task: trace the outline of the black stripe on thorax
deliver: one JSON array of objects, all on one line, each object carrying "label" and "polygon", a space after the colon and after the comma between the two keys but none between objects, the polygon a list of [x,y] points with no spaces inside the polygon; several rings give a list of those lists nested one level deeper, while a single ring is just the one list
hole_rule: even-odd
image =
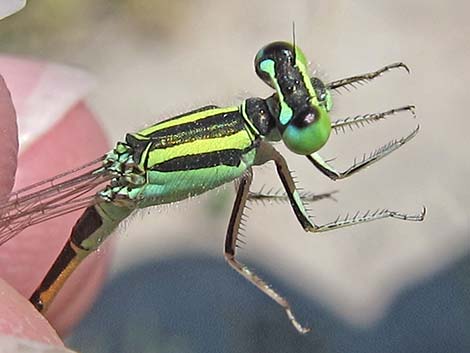
[{"label": "black stripe on thorax", "polygon": [[178,157],[169,160],[152,167],[151,170],[162,172],[169,172],[193,170],[215,167],[218,166],[223,165],[235,167],[239,166],[243,155],[248,151],[237,149],[226,149],[217,151]]},{"label": "black stripe on thorax", "polygon": [[216,138],[229,136],[245,129],[245,124],[242,116],[238,110],[233,112],[226,112],[209,116],[190,122],[172,126],[161,130],[156,131],[147,137],[150,138],[154,145],[153,149],[165,148],[198,140]]}]

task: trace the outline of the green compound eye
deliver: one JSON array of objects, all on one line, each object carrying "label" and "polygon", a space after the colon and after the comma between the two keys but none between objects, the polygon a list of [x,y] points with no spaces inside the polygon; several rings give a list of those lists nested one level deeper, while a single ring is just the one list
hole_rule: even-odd
[{"label": "green compound eye", "polygon": [[306,107],[306,109],[299,111],[289,123],[282,134],[282,138],[286,146],[294,153],[302,155],[309,155],[319,150],[327,141],[331,132],[331,123],[327,112],[323,109],[313,106]]}]

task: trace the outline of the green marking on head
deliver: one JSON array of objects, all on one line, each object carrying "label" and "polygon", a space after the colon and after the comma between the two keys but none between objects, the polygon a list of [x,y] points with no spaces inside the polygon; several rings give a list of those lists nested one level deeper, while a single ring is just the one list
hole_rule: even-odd
[{"label": "green marking on head", "polygon": [[332,96],[330,91],[326,90],[326,92],[324,102],[325,108],[327,112],[331,111],[332,107],[333,107],[333,103]]},{"label": "green marking on head", "polygon": [[288,123],[292,119],[293,113],[292,109],[286,103],[283,98],[282,92],[276,79],[275,62],[270,59],[266,59],[261,61],[259,65],[260,69],[264,72],[268,74],[271,79],[271,82],[278,93],[280,104],[279,121],[284,125]]},{"label": "green marking on head", "polygon": [[313,87],[310,77],[308,69],[309,63],[304,54],[302,50],[297,46],[295,48],[295,56],[296,60],[295,64],[302,77],[302,80],[308,93],[311,98],[311,104],[318,105],[320,100],[317,93]]},{"label": "green marking on head", "polygon": [[293,112],[292,110],[283,99],[280,102],[280,107],[281,109],[279,115],[279,120],[282,125],[285,125],[289,123],[293,116]]},{"label": "green marking on head", "polygon": [[266,59],[266,60],[261,61],[259,65],[260,69],[268,74],[274,82],[275,74],[275,65],[274,61],[270,59]]},{"label": "green marking on head", "polygon": [[302,66],[305,68],[309,67],[308,66],[308,60],[307,60],[305,55],[301,49],[297,46],[295,46],[295,51],[296,65],[298,66]]}]

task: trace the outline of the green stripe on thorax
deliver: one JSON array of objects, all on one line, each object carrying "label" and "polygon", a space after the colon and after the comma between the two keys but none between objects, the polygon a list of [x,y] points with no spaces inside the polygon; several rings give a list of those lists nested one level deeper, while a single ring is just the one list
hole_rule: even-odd
[{"label": "green stripe on thorax", "polygon": [[161,122],[144,129],[136,133],[137,136],[151,138],[154,133],[168,128],[173,127],[179,126],[184,124],[193,123],[199,120],[207,118],[211,116],[220,114],[233,112],[239,110],[236,106],[220,108],[215,106],[209,106],[187,113],[183,114]]}]

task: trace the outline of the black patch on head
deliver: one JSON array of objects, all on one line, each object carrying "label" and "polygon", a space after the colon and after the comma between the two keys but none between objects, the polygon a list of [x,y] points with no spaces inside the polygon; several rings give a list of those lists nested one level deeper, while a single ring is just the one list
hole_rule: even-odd
[{"label": "black patch on head", "polygon": [[317,121],[320,117],[320,112],[317,107],[313,106],[308,106],[298,111],[293,118],[289,123],[289,125],[294,126],[300,129],[303,128],[307,127],[311,125]]}]

